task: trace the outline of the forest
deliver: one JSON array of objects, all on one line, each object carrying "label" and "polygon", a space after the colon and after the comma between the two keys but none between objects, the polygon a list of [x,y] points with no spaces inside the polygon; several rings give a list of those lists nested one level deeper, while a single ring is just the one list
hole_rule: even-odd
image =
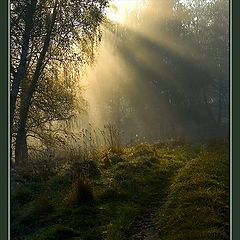
[{"label": "forest", "polygon": [[230,239],[229,160],[230,99],[229,0],[10,0],[10,99],[11,221],[11,239],[16,240],[101,240],[213,240]]}]

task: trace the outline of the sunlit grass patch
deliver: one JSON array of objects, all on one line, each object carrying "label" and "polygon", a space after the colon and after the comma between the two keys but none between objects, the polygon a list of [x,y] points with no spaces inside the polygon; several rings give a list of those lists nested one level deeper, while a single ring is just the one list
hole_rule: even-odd
[{"label": "sunlit grass patch", "polygon": [[202,151],[198,157],[188,162],[185,167],[179,170],[170,187],[168,199],[163,208],[159,216],[160,220],[160,239],[166,240],[183,239],[204,239],[208,240],[215,239],[229,239],[229,191],[228,187],[229,175],[229,164],[227,147],[220,142],[213,142],[207,144],[202,147]]}]

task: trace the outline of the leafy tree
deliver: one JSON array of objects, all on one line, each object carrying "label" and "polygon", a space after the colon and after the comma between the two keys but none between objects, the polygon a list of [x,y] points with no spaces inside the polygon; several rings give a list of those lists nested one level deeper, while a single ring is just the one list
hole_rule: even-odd
[{"label": "leafy tree", "polygon": [[[26,157],[24,147],[26,144],[26,131],[31,107],[34,103],[33,99],[40,95],[40,89],[43,90],[44,81],[50,83],[49,79],[54,79],[54,75],[49,77],[50,65],[57,71],[56,62],[62,63],[66,61],[75,62],[79,64],[84,64],[93,59],[93,49],[96,43],[99,39],[99,25],[103,18],[103,10],[108,1],[102,0],[93,1],[85,0],[33,0],[29,1],[23,0],[18,1],[12,0],[10,4],[11,14],[11,91],[10,115],[11,134],[13,137],[14,131],[14,124],[16,129],[15,154],[15,161],[18,163]],[[43,101],[52,107],[55,105],[50,102],[61,102],[53,100],[60,94],[54,95],[59,90],[54,86],[47,85],[54,91],[48,92],[53,94],[50,101],[46,101],[46,95],[41,99],[42,103],[35,101],[36,104],[31,108],[34,113],[34,107],[37,109],[44,108],[45,114],[47,111]],[[77,42],[81,43],[81,51],[75,51],[74,45]],[[53,108],[48,110],[48,113],[52,112]],[[62,115],[60,119],[65,119]],[[17,112],[18,117],[14,116]],[[64,94],[60,97],[64,98]]]}]

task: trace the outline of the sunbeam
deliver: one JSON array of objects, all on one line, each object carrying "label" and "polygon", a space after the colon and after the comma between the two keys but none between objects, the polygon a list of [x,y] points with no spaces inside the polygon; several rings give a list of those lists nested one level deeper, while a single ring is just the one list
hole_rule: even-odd
[{"label": "sunbeam", "polygon": [[[215,101],[210,95],[214,94],[211,89],[216,83],[213,77],[217,70],[215,66],[215,60],[207,55],[202,45],[197,41],[205,41],[206,36],[202,37],[193,32],[192,35],[186,35],[182,29],[183,19],[192,29],[193,20],[189,21],[190,16],[184,16],[186,1],[181,1],[174,8],[171,1],[151,1],[144,5],[142,1],[125,1],[113,0],[114,7],[107,14],[108,18],[118,23],[114,29],[110,26],[104,25],[103,29],[104,35],[94,66],[89,68],[84,84],[86,88],[85,97],[88,102],[88,121],[100,129],[106,123],[113,123],[124,132],[124,137],[129,139],[133,136],[139,136],[150,139],[158,139],[168,135],[178,135],[176,136],[199,134],[199,121],[209,122],[214,118],[210,112],[215,111],[213,106],[207,103]],[[203,103],[206,107],[201,108],[200,114],[197,107]],[[198,28],[205,28],[202,22],[199,22]],[[209,100],[205,95],[209,94]],[[195,107],[192,111],[192,103]]]},{"label": "sunbeam", "polygon": [[125,20],[130,16],[133,11],[137,11],[139,15],[140,10],[146,5],[147,1],[145,0],[112,0],[110,5],[106,10],[106,15],[108,19],[114,22],[120,23],[124,23]]}]

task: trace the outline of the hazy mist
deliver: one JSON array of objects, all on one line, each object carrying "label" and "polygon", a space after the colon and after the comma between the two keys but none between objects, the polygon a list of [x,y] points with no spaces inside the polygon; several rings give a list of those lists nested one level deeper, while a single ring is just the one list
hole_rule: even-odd
[{"label": "hazy mist", "polygon": [[90,122],[95,128],[100,128],[109,123],[117,127],[122,134],[125,143],[138,140],[149,141],[174,137],[181,137],[189,139],[198,139],[221,136],[227,136],[229,116],[229,56],[228,23],[228,3],[224,1],[179,1],[176,5],[176,1],[158,1],[150,0],[140,4],[141,8],[136,8],[128,13],[123,22],[107,23],[103,25],[103,35],[94,65],[89,67],[83,85],[85,90],[84,96],[88,103],[87,113],[80,114],[76,120],[78,128],[86,128]]}]

